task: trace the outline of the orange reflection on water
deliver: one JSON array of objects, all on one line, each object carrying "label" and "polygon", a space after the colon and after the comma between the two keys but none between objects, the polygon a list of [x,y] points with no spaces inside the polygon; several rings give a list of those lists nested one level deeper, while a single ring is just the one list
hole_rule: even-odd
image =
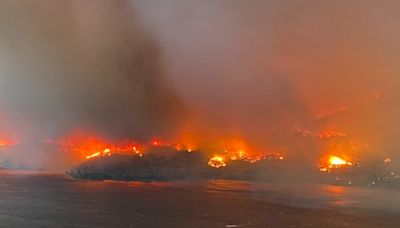
[{"label": "orange reflection on water", "polygon": [[331,195],[332,199],[330,199],[330,203],[335,206],[343,206],[350,205],[351,203],[351,202],[345,195],[346,191],[345,187],[341,186],[328,185],[327,187],[326,185],[326,191]]}]

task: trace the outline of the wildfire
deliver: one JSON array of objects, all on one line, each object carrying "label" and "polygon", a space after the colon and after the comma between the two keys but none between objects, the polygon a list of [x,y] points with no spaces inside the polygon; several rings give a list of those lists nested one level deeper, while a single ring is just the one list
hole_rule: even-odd
[{"label": "wildfire", "polygon": [[17,145],[18,143],[17,141],[9,139],[0,139],[0,147],[5,147]]},{"label": "wildfire", "polygon": [[[110,156],[113,154],[126,154],[124,149],[123,149],[116,147],[116,151],[111,151],[111,149],[107,148],[106,148],[101,152],[96,152],[90,155],[86,156],[86,159],[90,159],[99,157],[103,157]],[[140,156],[138,157],[143,157],[143,154],[138,150],[136,146],[133,146],[131,152],[135,155]]]},{"label": "wildfire", "polygon": [[190,153],[195,151],[196,149],[196,147],[195,146],[180,144],[178,144],[173,147],[178,151],[185,151]]},{"label": "wildfire", "polygon": [[351,166],[353,165],[351,162],[347,161],[340,157],[332,155],[330,155],[327,162],[324,163],[326,164],[321,164],[320,167],[320,171],[324,172],[328,172],[332,170],[333,169],[341,168],[342,167]]},{"label": "wildfire", "polygon": [[208,165],[214,168],[219,168],[227,166],[225,165],[227,164],[223,161],[225,160],[224,157],[217,155],[213,157],[209,160]]},{"label": "wildfire", "polygon": [[193,152],[196,150],[196,146],[183,143],[179,143],[173,142],[163,141],[159,139],[153,139],[150,143],[151,146],[156,147],[166,147],[175,148],[175,150],[180,151]]},{"label": "wildfire", "polygon": [[91,155],[86,156],[86,159],[90,159],[95,157],[99,157],[100,156],[100,152],[97,152]]},{"label": "wildfire", "polygon": [[243,150],[238,150],[240,151],[236,151],[238,152],[233,154],[234,155],[231,155],[230,159],[233,160],[243,160],[247,157],[247,153]]},{"label": "wildfire", "polygon": [[142,157],[143,155],[141,152],[142,145],[134,141],[129,140],[115,141],[106,140],[100,137],[78,134],[59,140],[47,140],[44,142],[55,144],[60,148],[58,149],[65,151],[70,152],[77,156],[81,159],[91,159],[101,157],[110,156],[114,154],[136,155]]},{"label": "wildfire", "polygon": [[224,151],[224,156],[229,159],[235,161],[244,161],[253,163],[262,160],[269,159],[271,158],[268,153],[261,151],[249,146],[244,140],[238,139],[234,139],[232,140],[228,140],[223,142],[220,146],[219,151]]},{"label": "wildfire", "polygon": [[243,141],[245,140],[236,139],[225,141],[219,145],[220,147],[216,149],[219,151],[217,155],[213,157],[209,160],[208,165],[215,168],[219,168],[227,166],[227,161],[240,161],[252,163],[255,163],[262,160],[284,160],[284,156],[279,153],[268,153],[264,151],[260,151],[252,147],[248,146],[249,145]]},{"label": "wildfire", "polygon": [[346,161],[339,157],[335,156],[330,156],[329,161],[330,165],[331,165],[335,167],[339,167],[343,165],[352,165],[352,163]]}]

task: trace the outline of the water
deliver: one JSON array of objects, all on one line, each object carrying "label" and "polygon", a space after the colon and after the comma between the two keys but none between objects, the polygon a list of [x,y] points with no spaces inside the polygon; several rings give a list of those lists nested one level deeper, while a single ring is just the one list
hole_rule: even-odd
[{"label": "water", "polygon": [[396,197],[400,194],[394,191],[339,187],[323,185],[263,184],[250,182],[219,180],[188,182],[148,182],[79,181],[70,179],[63,175],[53,174],[21,172],[5,172],[0,172],[0,227],[7,227],[322,227],[400,227],[400,220],[397,211],[400,204]]}]

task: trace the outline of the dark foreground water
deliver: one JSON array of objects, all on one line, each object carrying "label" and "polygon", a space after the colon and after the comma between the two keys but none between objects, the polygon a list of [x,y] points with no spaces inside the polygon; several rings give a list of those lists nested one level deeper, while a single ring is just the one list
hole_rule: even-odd
[{"label": "dark foreground water", "polygon": [[0,227],[231,227],[395,227],[400,227],[400,192],[368,189],[349,188],[321,185],[265,184],[236,181],[219,180],[196,182],[153,182],[149,183],[133,182],[85,181],[72,180],[62,175],[1,171],[0,176]]}]

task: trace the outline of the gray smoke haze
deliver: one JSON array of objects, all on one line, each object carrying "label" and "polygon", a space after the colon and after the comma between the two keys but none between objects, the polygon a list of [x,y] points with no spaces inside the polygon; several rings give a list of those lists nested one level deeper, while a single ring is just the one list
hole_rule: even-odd
[{"label": "gray smoke haze", "polygon": [[183,103],[164,79],[159,67],[159,49],[157,45],[136,22],[135,16],[126,1],[34,1],[1,1],[0,20],[1,74],[0,83],[2,111],[9,113],[14,122],[21,124],[20,129],[29,136],[52,137],[77,128],[99,131],[111,137],[130,137],[145,139],[154,135],[162,135],[171,129],[179,118],[183,110]]},{"label": "gray smoke haze", "polygon": [[114,137],[126,137],[144,139],[154,136],[172,136],[183,132],[204,141],[222,137],[240,137],[263,148],[283,148],[295,155],[310,154],[314,162],[319,152],[313,141],[301,142],[283,133],[296,125],[313,130],[335,127],[342,129],[355,138],[372,145],[375,151],[382,151],[400,159],[399,148],[396,139],[400,134],[399,105],[399,48],[400,29],[397,25],[400,3],[396,1],[293,1],[289,0],[247,1],[233,0],[213,1],[209,0],[199,1],[176,0],[156,1],[136,0],[130,1],[80,0],[64,1],[59,0],[21,1],[2,0],[0,4],[0,102],[2,114],[11,119],[9,128],[16,128],[28,137],[51,137],[76,128],[90,129]]},{"label": "gray smoke haze", "polygon": [[[336,127],[345,131],[353,137],[371,145],[374,151],[384,151],[392,156],[399,157],[397,138],[400,132],[399,107],[396,101],[399,99],[399,46],[396,41],[400,35],[400,30],[398,26],[400,4],[396,1],[377,2],[373,1],[226,1],[159,1],[133,1],[134,7],[161,46],[165,53],[163,57],[168,76],[175,81],[188,104],[192,104],[193,118],[209,123],[220,131],[235,132],[256,141],[267,144],[291,144],[290,138],[276,137],[276,128],[298,125],[310,129],[322,129],[328,127]],[[307,147],[310,153],[317,154],[313,147]],[[331,116],[320,121],[315,120],[324,116]],[[302,155],[308,151],[296,151]]]}]

